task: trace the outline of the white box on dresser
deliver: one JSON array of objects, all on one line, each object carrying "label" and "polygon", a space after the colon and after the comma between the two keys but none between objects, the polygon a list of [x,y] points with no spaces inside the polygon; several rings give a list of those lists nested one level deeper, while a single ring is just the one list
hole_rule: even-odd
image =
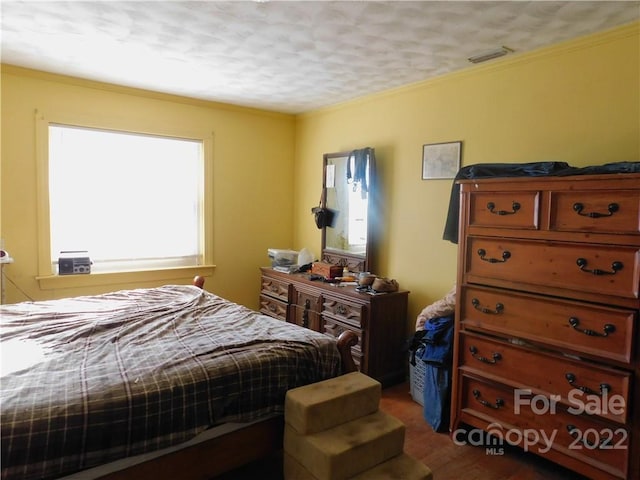
[{"label": "white box on dresser", "polygon": [[640,174],[607,174],[564,177],[528,177],[464,180],[460,182],[460,239],[452,404],[452,432],[462,427],[490,431],[529,450],[593,479],[638,479],[640,475],[640,330],[638,323],[640,276]]}]

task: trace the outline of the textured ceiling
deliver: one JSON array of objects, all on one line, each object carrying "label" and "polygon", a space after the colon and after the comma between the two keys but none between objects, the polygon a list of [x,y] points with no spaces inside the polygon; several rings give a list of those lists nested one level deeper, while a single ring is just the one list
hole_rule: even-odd
[{"label": "textured ceiling", "polygon": [[636,21],[640,18],[640,1],[527,1],[493,2],[478,1],[344,2],[286,1],[149,1],[48,1],[44,2],[1,0],[2,63],[144,89],[289,113],[308,111],[470,67],[467,57],[504,45],[519,53]]}]

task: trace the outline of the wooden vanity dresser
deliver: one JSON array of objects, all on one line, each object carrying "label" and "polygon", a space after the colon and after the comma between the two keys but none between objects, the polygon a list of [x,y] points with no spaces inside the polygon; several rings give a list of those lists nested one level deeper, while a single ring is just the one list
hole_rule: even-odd
[{"label": "wooden vanity dresser", "polygon": [[[459,442],[467,438],[457,429],[479,429],[509,441],[593,479],[638,479],[640,475],[640,328],[638,324],[640,263],[640,174],[587,175],[460,180],[460,233],[451,430]],[[500,454],[500,449],[488,449],[488,454]]]},{"label": "wooden vanity dresser", "polygon": [[403,349],[406,338],[407,308],[408,291],[402,291],[372,295],[357,292],[354,286],[336,286],[320,281],[311,281],[307,274],[286,274],[267,267],[261,269],[261,282],[260,311],[270,316],[337,337],[346,330],[352,331],[358,335],[359,343],[352,348],[352,353],[359,370],[381,382],[384,387],[405,381],[406,353]]}]

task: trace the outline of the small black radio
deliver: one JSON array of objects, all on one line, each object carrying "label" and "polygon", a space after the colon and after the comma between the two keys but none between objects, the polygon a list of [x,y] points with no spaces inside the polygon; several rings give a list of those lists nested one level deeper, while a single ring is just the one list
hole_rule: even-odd
[{"label": "small black radio", "polygon": [[61,251],[58,261],[58,271],[59,275],[83,274],[87,274],[91,273],[91,265],[92,263],[89,256],[88,251]]}]

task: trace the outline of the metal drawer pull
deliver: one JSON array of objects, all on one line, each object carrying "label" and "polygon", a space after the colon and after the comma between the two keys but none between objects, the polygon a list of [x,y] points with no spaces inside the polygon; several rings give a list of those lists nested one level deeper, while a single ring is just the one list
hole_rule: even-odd
[{"label": "metal drawer pull", "polygon": [[474,397],[479,403],[488,408],[497,409],[498,409],[504,406],[504,400],[497,398],[495,404],[492,404],[489,402],[480,398],[481,396],[479,390],[475,389],[472,392]]},{"label": "metal drawer pull", "polygon": [[[569,434],[575,439],[583,443],[584,446],[590,449],[599,448],[597,449],[610,448],[608,446],[611,442],[611,437],[604,435],[601,441],[595,442],[590,442],[582,432],[574,425],[568,424],[566,428]],[[595,437],[598,438],[599,434]]]},{"label": "metal drawer pull", "polygon": [[502,260],[494,258],[485,258],[486,252],[485,250],[481,248],[477,252],[481,259],[482,260],[491,263],[503,263],[507,261],[511,256],[511,253],[508,251],[504,251],[502,254]]},{"label": "metal drawer pull", "polygon": [[610,203],[607,208],[609,213],[589,212],[583,213],[584,205],[578,202],[573,204],[573,209],[578,215],[585,216],[591,218],[595,218],[608,217],[612,215],[619,210],[619,205],[616,203]]},{"label": "metal drawer pull", "polygon": [[336,309],[338,313],[342,315],[346,315],[348,313],[348,309],[344,306],[342,305],[338,305]]},{"label": "metal drawer pull", "polygon": [[494,210],[495,208],[495,203],[493,202],[488,202],[487,205],[487,209],[493,214],[499,215],[501,216],[515,214],[519,209],[520,211],[521,206],[519,203],[514,201],[512,204],[512,211],[498,210]]},{"label": "metal drawer pull", "polygon": [[472,300],[472,304],[474,308],[485,314],[500,314],[502,313],[504,309],[504,305],[500,303],[496,303],[495,311],[488,308],[480,306],[480,302],[477,298],[473,298]]},{"label": "metal drawer pull", "polygon": [[492,359],[479,355],[477,355],[478,351],[475,346],[470,346],[469,349],[473,358],[483,363],[491,364],[495,364],[502,359],[501,353],[495,352],[492,355]]},{"label": "metal drawer pull", "polygon": [[583,386],[575,385],[576,377],[573,373],[566,373],[565,377],[568,382],[572,387],[577,389],[587,394],[592,395],[599,395],[601,396],[610,393],[611,389],[610,385],[606,383],[600,383],[600,392],[596,392],[596,391],[588,387]]},{"label": "metal drawer pull", "polygon": [[578,327],[579,323],[579,319],[575,317],[570,317],[569,322],[570,326],[575,330],[588,336],[606,337],[611,333],[615,332],[616,328],[613,324],[605,324],[603,328],[604,333],[600,333],[590,329],[583,329]]},{"label": "metal drawer pull", "polygon": [[599,269],[587,269],[586,267],[588,263],[585,258],[577,258],[576,263],[582,272],[591,273],[594,275],[613,275],[623,268],[623,263],[619,261],[614,261],[611,265],[612,271],[607,271]]}]

